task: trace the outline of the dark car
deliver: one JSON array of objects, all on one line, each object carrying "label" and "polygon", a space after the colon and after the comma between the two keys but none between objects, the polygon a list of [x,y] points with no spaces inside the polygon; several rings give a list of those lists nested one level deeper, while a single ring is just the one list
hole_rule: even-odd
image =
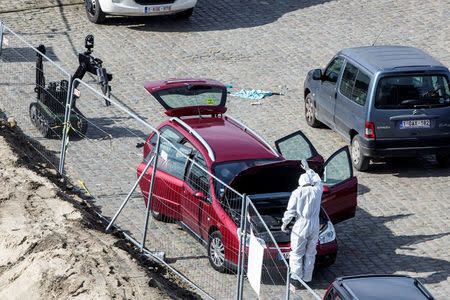
[{"label": "dark car", "polygon": [[[172,79],[146,83],[145,87],[162,105],[170,118],[157,127],[162,137],[161,141],[152,199],[150,208],[154,217],[160,220],[165,216],[179,222],[207,246],[210,261],[215,270],[224,271],[237,265],[239,248],[238,235],[240,222],[241,198],[229,196],[231,190],[247,194],[255,205],[287,258],[290,251],[290,235],[281,231],[281,219],[291,193],[298,185],[298,179],[301,173],[300,160],[307,158],[310,166],[323,176],[324,186],[321,216],[321,229],[317,247],[317,264],[330,265],[336,260],[337,242],[333,224],[354,216],[357,203],[357,180],[354,176],[347,147],[340,149],[325,162],[306,137],[299,131],[275,142],[278,152],[252,130],[233,118],[225,115],[227,92],[225,85],[213,80],[193,79]],[[155,152],[157,135],[153,133],[148,138],[143,150],[143,160],[137,171],[139,177]],[[265,259],[282,260],[268,235],[258,237],[267,244]],[[148,201],[152,171],[150,166],[139,184],[147,206]],[[257,231],[264,231],[263,223],[251,220]],[[205,171],[212,174],[225,184],[220,183]]]},{"label": "dark car", "polygon": [[331,284],[323,298],[325,300],[363,300],[367,299],[376,300],[384,300],[388,299],[403,300],[433,300],[435,299],[419,280],[408,276],[400,275],[358,275],[358,276],[339,277]]},{"label": "dark car", "polygon": [[417,48],[397,46],[373,46],[344,49],[335,56],[324,70],[316,69],[309,72],[304,84],[305,106],[305,114],[308,125],[315,127],[323,123],[340,134],[351,146],[352,163],[357,170],[367,170],[370,158],[381,159],[389,157],[403,157],[434,153],[439,164],[443,166],[448,166],[450,152],[450,74],[447,68],[428,54]]}]

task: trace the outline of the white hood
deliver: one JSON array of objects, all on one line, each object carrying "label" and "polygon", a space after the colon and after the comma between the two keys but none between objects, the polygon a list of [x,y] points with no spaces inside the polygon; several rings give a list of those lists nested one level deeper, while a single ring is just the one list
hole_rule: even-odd
[{"label": "white hood", "polygon": [[305,173],[301,175],[298,182],[299,182],[299,186],[302,186],[309,185],[313,186],[320,182],[321,182],[321,178],[319,177],[317,173],[315,173],[312,169],[308,169]]}]

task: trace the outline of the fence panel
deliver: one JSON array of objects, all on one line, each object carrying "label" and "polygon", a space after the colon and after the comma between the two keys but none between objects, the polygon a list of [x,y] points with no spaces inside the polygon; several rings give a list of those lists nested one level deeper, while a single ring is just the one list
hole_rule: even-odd
[{"label": "fence panel", "polygon": [[[106,106],[104,97],[95,86],[95,88],[80,80],[74,80],[74,86],[78,86],[73,94],[79,116],[86,125],[85,134],[71,125],[69,132],[69,137],[66,141],[64,172],[70,178],[89,196],[91,200],[104,216],[112,217],[120,204],[128,195],[137,178],[137,168],[142,160],[142,150],[137,148],[136,145],[144,142],[148,135],[155,131],[153,127],[140,119],[128,110],[112,100],[110,106]],[[122,213],[120,227],[138,240],[143,234],[145,218],[145,205],[138,190],[131,193],[127,207],[130,208]],[[76,112],[72,107],[71,116]]]},{"label": "fence panel", "polygon": [[[202,297],[222,299],[257,299],[258,297],[245,278],[248,274],[249,234],[255,235],[266,247],[263,258],[261,287],[259,299],[282,299],[308,297],[308,291],[289,295],[288,288],[288,265],[282,254],[289,250],[289,237],[279,231],[280,224],[273,221],[281,217],[287,202],[281,205],[270,209],[260,204],[268,201],[253,195],[248,198],[226,185],[226,169],[210,173],[203,157],[189,141],[163,128],[159,132],[145,121],[145,117],[120,103],[104,97],[97,89],[80,80],[71,85],[71,76],[41,52],[34,48],[8,28],[4,26],[0,59],[0,90],[2,110],[15,117],[20,127],[31,139],[40,142],[35,144],[36,149],[47,159],[50,165],[74,181],[106,218],[114,218],[115,224],[137,245],[147,254],[163,263],[197,289]],[[31,111],[35,117],[30,119],[30,107],[37,109]],[[37,63],[38,53],[42,58],[42,64]],[[147,143],[146,138],[153,133],[154,137]],[[105,106],[105,100],[109,100],[112,106]],[[147,220],[147,208],[152,214]],[[183,126],[180,120],[171,120]],[[68,133],[67,138],[63,138],[64,133]]]},{"label": "fence panel", "polygon": [[[186,231],[181,230],[184,224],[175,222],[175,217],[168,219],[153,212],[146,227],[146,205],[150,188],[154,161],[158,160],[156,173],[162,167],[167,167],[167,154],[175,155],[174,165],[170,165],[170,172],[180,172],[179,168],[182,161],[186,162],[188,158],[185,152],[177,152],[171,141],[166,139],[161,141],[161,154],[157,156],[150,152],[144,157],[143,150],[147,151],[152,144],[156,145],[158,134],[149,143],[145,143],[148,136],[156,131],[138,116],[111,99],[112,106],[107,107],[101,94],[80,80],[75,94],[81,95],[77,100],[80,111],[88,127],[85,135],[72,128],[74,133],[68,142],[65,165],[65,174],[76,181],[91,196],[91,200],[106,218],[111,219],[122,204],[124,205],[114,224],[124,231],[140,246],[146,228],[147,232],[144,250],[159,254],[164,253],[166,264],[201,290],[207,290],[202,295],[208,298],[210,284],[223,288],[223,294],[230,295],[230,286],[224,286],[211,275],[205,275],[200,267],[208,263],[206,248]],[[173,199],[184,196],[180,186],[173,188],[165,180],[167,176],[160,178],[156,175],[155,192],[166,199]],[[150,165],[141,181],[136,186],[136,181],[149,163]],[[168,205],[165,214],[173,216],[174,205]],[[236,281],[234,279],[231,289],[235,288]],[[128,203],[123,202],[129,197]],[[144,145],[143,148],[135,148]]]},{"label": "fence panel", "polygon": [[[59,170],[62,131],[65,113],[65,108],[69,95],[70,74],[58,66],[51,58],[51,51],[45,52],[44,48],[37,49],[16,34],[5,25],[0,23],[3,30],[1,42],[0,62],[0,85],[1,109],[16,119],[18,127],[33,141],[38,143],[32,143],[33,147],[45,158],[49,166]],[[45,53],[50,56],[42,55]]]},{"label": "fence panel", "polygon": [[[240,221],[240,216],[242,196],[230,189],[222,182],[212,174],[208,172],[204,157],[192,147],[190,143],[169,129],[161,129],[161,140],[155,177],[155,184],[152,197],[148,193],[152,177],[152,168],[148,169],[140,184],[141,191],[144,195],[144,202],[149,203],[152,213],[146,243],[148,249],[165,252],[166,262],[189,279],[195,285],[210,296],[217,299],[236,299],[237,269],[239,250],[239,244],[237,240],[236,229]],[[145,162],[153,158],[156,151],[155,142],[152,137]],[[222,202],[216,201],[220,197],[235,206],[225,208]],[[235,221],[223,216],[233,208]]]},{"label": "fence panel", "polygon": [[[246,197],[246,217],[245,228],[246,232],[245,241],[245,264],[244,273],[248,278],[243,284],[243,299],[248,299],[257,298],[256,290],[249,284],[250,278],[256,274],[249,274],[249,270],[255,272],[255,269],[251,269],[252,254],[256,255],[250,248],[251,239],[254,237],[256,242],[261,245],[263,250],[259,294],[259,299],[289,299],[286,294],[289,283],[287,279],[289,271],[287,260],[283,255],[290,252],[289,243],[289,235],[280,232],[280,224],[278,219],[282,216],[285,206],[283,202],[274,196],[269,198],[267,195],[258,199],[257,206],[252,202],[251,198],[255,199],[256,195],[252,195]],[[270,230],[274,231],[273,234]]]}]

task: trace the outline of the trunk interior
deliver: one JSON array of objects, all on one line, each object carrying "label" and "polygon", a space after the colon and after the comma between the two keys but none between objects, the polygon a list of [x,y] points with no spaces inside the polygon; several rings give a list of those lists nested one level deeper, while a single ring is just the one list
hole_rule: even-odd
[{"label": "trunk interior", "polygon": [[[261,218],[259,218],[252,205],[249,205],[248,212],[251,218],[251,227],[255,235],[263,239],[267,244],[272,244],[272,240],[263,223],[265,223],[278,244],[285,244],[290,242],[290,233],[281,232],[282,218],[287,206],[291,193],[287,192],[282,193],[258,194],[249,196],[252,202],[261,216]],[[235,198],[233,199],[224,199],[222,206],[239,228],[240,223],[241,205],[241,198]],[[326,225],[328,218],[322,208],[319,216],[321,229]],[[292,229],[295,220],[292,220],[288,227],[289,230]]]}]

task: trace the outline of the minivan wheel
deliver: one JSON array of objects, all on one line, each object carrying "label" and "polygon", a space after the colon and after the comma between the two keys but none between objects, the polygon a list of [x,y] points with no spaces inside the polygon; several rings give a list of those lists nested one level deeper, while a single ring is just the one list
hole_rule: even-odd
[{"label": "minivan wheel", "polygon": [[448,155],[444,154],[436,154],[436,159],[440,167],[444,167],[444,168],[449,166],[450,164],[450,157]]},{"label": "minivan wheel", "polygon": [[360,137],[361,136],[357,135],[352,139],[351,146],[351,153],[352,163],[355,168],[356,169],[360,171],[364,171],[368,169],[370,160],[369,157],[364,156],[362,152],[361,146]]},{"label": "minivan wheel", "polygon": [[85,5],[87,17],[91,22],[98,24],[103,23],[106,17],[105,13],[102,11],[99,2],[99,0],[85,0]]},{"label": "minivan wheel", "polygon": [[321,123],[316,119],[315,114],[315,109],[312,97],[310,93],[306,96],[305,101],[305,117],[308,125],[312,127],[319,127]]},{"label": "minivan wheel", "polygon": [[211,264],[214,269],[220,272],[224,272],[226,271],[225,262],[225,255],[224,246],[222,238],[220,231],[219,232],[218,230],[213,232],[210,236],[208,243],[208,254],[209,260]]}]

